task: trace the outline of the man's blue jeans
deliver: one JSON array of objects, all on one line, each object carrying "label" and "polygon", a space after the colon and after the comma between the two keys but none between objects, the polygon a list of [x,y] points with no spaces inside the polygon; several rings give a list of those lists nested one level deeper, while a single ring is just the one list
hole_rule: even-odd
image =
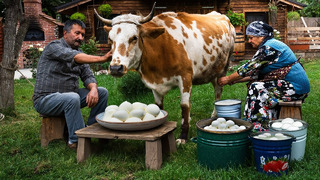
[{"label": "man's blue jeans", "polygon": [[[81,109],[87,105],[86,101],[86,97],[89,91],[88,89],[84,88],[79,89],[79,93],[70,92],[66,93],[55,93],[48,95],[43,98],[35,105],[35,109],[41,114],[51,116],[55,116],[64,115],[66,119],[66,123],[68,128],[69,139],[69,143],[74,143],[78,141],[75,131],[85,127],[85,124],[82,116]],[[95,117],[98,114],[105,111],[105,109],[107,106],[108,96],[108,92],[106,88],[98,87],[99,100],[97,104],[92,108],[88,120],[87,125],[90,125],[96,122]]]}]

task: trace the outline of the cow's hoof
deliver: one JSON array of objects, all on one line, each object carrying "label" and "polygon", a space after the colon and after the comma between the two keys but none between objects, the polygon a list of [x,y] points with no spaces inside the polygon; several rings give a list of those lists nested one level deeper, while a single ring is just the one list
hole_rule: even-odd
[{"label": "cow's hoof", "polygon": [[186,143],[186,140],[184,139],[180,139],[180,138],[176,140],[177,145],[184,144]]}]

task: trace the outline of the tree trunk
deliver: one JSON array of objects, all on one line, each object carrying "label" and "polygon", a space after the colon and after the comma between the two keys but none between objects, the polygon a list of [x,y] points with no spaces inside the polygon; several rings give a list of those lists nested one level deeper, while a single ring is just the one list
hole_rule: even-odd
[{"label": "tree trunk", "polygon": [[23,12],[22,14],[22,9],[20,0],[3,0],[4,4],[6,8],[5,21],[3,35],[4,33],[3,55],[1,64],[0,65],[0,112],[7,114],[13,114],[14,108],[15,110],[14,103],[14,74],[17,67],[17,61],[18,55],[22,45],[22,42],[26,33],[28,26],[28,22],[25,18]]}]

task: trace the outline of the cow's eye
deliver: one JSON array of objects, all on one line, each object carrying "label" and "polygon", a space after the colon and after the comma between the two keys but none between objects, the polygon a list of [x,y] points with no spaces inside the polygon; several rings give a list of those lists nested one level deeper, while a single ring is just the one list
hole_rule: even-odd
[{"label": "cow's eye", "polygon": [[134,36],[130,38],[129,41],[131,43],[137,41],[138,37],[137,39],[137,36]]}]

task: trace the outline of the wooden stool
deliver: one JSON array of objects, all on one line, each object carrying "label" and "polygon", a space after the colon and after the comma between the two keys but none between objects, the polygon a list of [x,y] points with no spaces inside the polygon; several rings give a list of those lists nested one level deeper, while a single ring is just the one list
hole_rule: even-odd
[{"label": "wooden stool", "polygon": [[282,102],[279,102],[280,110],[279,116],[278,119],[290,118],[297,119],[302,119],[302,112],[301,110],[302,100],[297,100],[299,101]]},{"label": "wooden stool", "polygon": [[149,130],[141,131],[117,131],[106,128],[97,123],[82,129],[78,130],[75,132],[78,137],[77,158],[77,162],[82,162],[86,160],[90,156],[91,152],[91,138],[114,139],[145,140],[145,152],[146,150],[145,160],[146,168],[151,169],[160,169],[162,164],[162,153],[171,153],[176,152],[176,145],[174,136],[173,132],[176,128],[176,122],[168,121],[160,126]]},{"label": "wooden stool", "polygon": [[41,127],[41,147],[44,147],[48,145],[50,141],[57,139],[63,139],[67,137],[67,134],[65,133],[66,127],[66,121],[64,116],[50,116],[40,115],[40,117],[43,117]]}]

